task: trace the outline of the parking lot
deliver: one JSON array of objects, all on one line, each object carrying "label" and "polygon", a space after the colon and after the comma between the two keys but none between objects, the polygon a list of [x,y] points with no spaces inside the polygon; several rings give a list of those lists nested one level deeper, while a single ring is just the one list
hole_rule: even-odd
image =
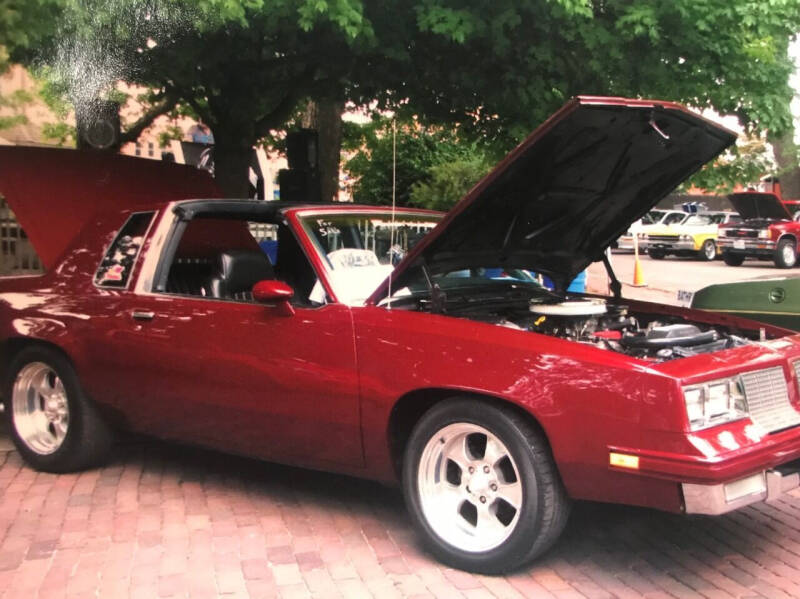
[{"label": "parking lot", "polygon": [[[669,256],[660,260],[654,260],[645,254],[640,256],[640,267],[646,287],[631,287],[634,277],[634,253],[614,252],[612,256],[612,265],[617,276],[624,285],[622,296],[671,304],[678,304],[677,294],[678,290],[693,292],[708,285],[758,279],[792,276],[800,276],[800,268],[786,269],[776,268],[771,261],[746,260],[743,265],[736,267],[727,266],[720,260],[705,262],[689,257],[681,257]],[[589,278],[588,285],[598,292],[607,293],[607,280],[604,266],[600,263],[594,263],[589,268]]]},{"label": "parking lot", "polygon": [[529,568],[505,577],[477,576],[445,568],[428,556],[410,529],[399,492],[371,482],[273,465],[143,438],[125,439],[105,468],[69,475],[40,474],[26,468],[4,437],[0,436],[0,598],[69,597],[347,597],[471,597],[601,598],[606,597],[800,597],[800,495],[795,494],[775,505],[752,507],[722,518],[684,517],[640,509],[584,503],[576,503],[566,532],[553,551]]}]

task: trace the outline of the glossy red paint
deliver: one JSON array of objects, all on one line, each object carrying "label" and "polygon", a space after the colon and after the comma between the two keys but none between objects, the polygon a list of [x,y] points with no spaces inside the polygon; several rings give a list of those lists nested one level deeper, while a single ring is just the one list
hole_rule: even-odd
[{"label": "glossy red paint", "polygon": [[293,289],[282,281],[268,280],[258,282],[254,285],[252,293],[255,301],[261,303],[272,303],[276,304],[276,308],[285,316],[292,316],[296,313],[289,300],[293,297],[294,292]]},{"label": "glossy red paint", "polygon": [[[800,430],[783,433],[772,442],[755,442],[735,432],[743,448],[734,454],[715,443],[711,431],[701,434],[716,453],[704,455],[685,431],[687,426],[680,385],[739,372],[743,366],[762,367],[781,364],[790,372],[787,361],[800,358],[800,342],[791,337],[791,348],[778,353],[757,345],[658,365],[552,337],[449,317],[369,306],[349,307],[334,303],[318,309],[297,308],[289,319],[274,306],[136,292],[101,289],[89,284],[105,244],[130,211],[118,211],[100,216],[79,236],[63,262],[45,276],[2,281],[2,338],[34,338],[59,346],[70,356],[89,395],[134,430],[284,462],[334,470],[390,481],[395,478],[390,421],[398,400],[459,395],[478,396],[518,406],[538,422],[546,433],[567,490],[576,498],[644,505],[675,511],[682,509],[678,482],[718,480],[784,461],[789,447],[800,447]],[[641,457],[642,468],[635,473],[608,467],[608,451],[621,448]],[[287,221],[296,223],[298,214],[320,211],[341,212],[343,207],[319,207],[286,210]],[[696,319],[712,323],[742,323],[736,319],[698,312]],[[629,302],[633,308],[682,313],[680,309]],[[148,321],[136,321],[134,313],[153,313]],[[740,422],[713,432],[741,430]],[[344,207],[345,211],[382,210],[374,208]],[[306,246],[311,243],[298,228],[297,234]],[[798,403],[796,385],[791,386],[792,401]],[[171,212],[163,205],[156,221]],[[139,277],[143,255],[133,275]]]},{"label": "glossy red paint", "polygon": [[[15,215],[25,230],[46,268],[52,268],[66,248],[97,210],[144,205],[155,200],[160,202],[194,197],[205,198],[219,198],[223,196],[209,174],[187,166],[151,160],[145,160],[99,152],[31,147],[9,147],[0,147],[0,193],[13,204]],[[15,201],[23,197],[26,201]]]},{"label": "glossy red paint", "polygon": [[[565,487],[572,498],[640,505],[678,512],[682,510],[681,482],[727,482],[800,456],[800,427],[766,436],[754,434],[747,419],[691,433],[681,386],[777,365],[784,370],[792,405],[799,407],[798,383],[791,364],[800,358],[800,337],[770,326],[766,335],[779,340],[659,363],[539,333],[442,315],[368,305],[348,306],[338,302],[321,260],[300,219],[304,214],[355,212],[386,214],[388,209],[337,205],[281,208],[280,219],[288,224],[332,301],[320,308],[294,304],[292,316],[278,306],[156,292],[149,271],[160,259],[176,219],[172,193],[153,203],[125,196],[117,210],[97,193],[81,216],[85,225],[73,234],[44,276],[0,280],[0,332],[6,359],[17,343],[33,341],[57,346],[69,357],[86,392],[116,423],[138,431],[274,460],[394,482],[404,439],[393,419],[399,408],[418,413],[443,397],[468,396],[513,406],[543,430]],[[153,221],[126,289],[96,287],[92,280],[106,248],[131,212],[154,211]],[[694,321],[753,329],[758,326],[737,318],[628,301],[632,310],[691,317]],[[610,467],[608,454],[614,450],[640,457],[639,470]],[[287,288],[259,282],[254,290],[263,300],[284,297]],[[131,172],[114,174],[120,187],[142,188]],[[73,198],[86,184],[72,180],[73,188],[61,192]]]},{"label": "glossy red paint", "polygon": [[253,288],[253,296],[256,301],[264,303],[282,301],[288,301],[293,295],[293,289],[281,281],[269,280],[265,280],[257,283]]}]

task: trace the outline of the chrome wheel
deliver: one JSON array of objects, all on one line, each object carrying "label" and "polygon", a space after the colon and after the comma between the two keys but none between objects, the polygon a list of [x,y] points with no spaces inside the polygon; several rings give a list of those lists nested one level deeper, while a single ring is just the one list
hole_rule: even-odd
[{"label": "chrome wheel", "polygon": [[509,538],[518,523],[523,501],[523,489],[518,468],[505,444],[487,429],[471,423],[456,423],[444,427],[429,439],[422,452],[417,475],[420,504],[428,525],[443,541],[464,552],[484,552],[496,548]]},{"label": "chrome wheel", "polygon": [[66,391],[60,378],[52,368],[43,362],[33,362],[24,366],[18,373],[13,385],[11,399],[13,424],[20,439],[31,451],[41,455],[50,455],[61,447],[69,427],[69,406]]},{"label": "chrome wheel", "polygon": [[793,245],[788,243],[783,245],[782,252],[782,258],[784,263],[788,265],[793,265],[796,259],[795,253],[795,249]]},{"label": "chrome wheel", "polygon": [[711,261],[715,259],[717,254],[716,243],[712,240],[707,240],[703,245],[701,250],[703,255],[702,257],[707,261]]}]

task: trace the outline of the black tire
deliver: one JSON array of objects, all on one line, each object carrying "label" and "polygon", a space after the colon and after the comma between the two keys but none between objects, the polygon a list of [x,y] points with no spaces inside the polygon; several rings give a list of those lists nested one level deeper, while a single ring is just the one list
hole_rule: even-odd
[{"label": "black tire", "polygon": [[714,261],[717,257],[717,249],[715,241],[712,239],[706,239],[697,255],[701,261]]},{"label": "black tire", "polygon": [[664,258],[666,254],[663,250],[654,248],[648,250],[648,254],[651,258],[656,260],[660,260]]},{"label": "black tire", "polygon": [[746,258],[743,255],[730,253],[728,252],[722,252],[722,258],[725,264],[729,266],[741,266]]},{"label": "black tire", "polygon": [[795,266],[797,262],[797,251],[795,242],[791,239],[781,239],[776,246],[774,257],[774,264],[779,268],[791,268]]},{"label": "black tire", "polygon": [[[68,359],[58,351],[44,346],[32,346],[23,349],[10,361],[3,387],[6,420],[11,437],[17,449],[26,462],[36,470],[56,473],[73,472],[97,465],[107,458],[112,442],[111,431],[98,413],[95,407],[82,391],[75,371]],[[38,368],[44,370],[40,365],[44,365],[60,380],[66,399],[68,419],[63,436],[52,451],[45,452],[37,448],[35,441],[27,440],[20,431],[24,421],[23,410],[15,412],[13,397],[15,384],[20,374]],[[43,395],[36,396],[35,391],[27,390],[30,405],[44,404]]]},{"label": "black tire", "polygon": [[[415,426],[405,450],[402,482],[405,501],[413,522],[433,554],[444,563],[460,569],[478,573],[497,574],[514,570],[528,563],[549,549],[559,537],[566,523],[571,505],[557,471],[547,442],[543,435],[523,417],[511,409],[477,400],[456,398],[441,402],[428,411]],[[497,545],[486,550],[468,550],[450,543],[434,530],[435,526],[463,527],[467,517],[463,515],[464,503],[452,510],[452,519],[437,518],[432,526],[431,519],[425,515],[419,477],[427,447],[443,444],[446,426],[474,426],[485,430],[504,445],[512,462],[506,463],[519,472],[519,481],[513,483],[520,487],[520,508],[506,526],[513,526],[507,537]],[[449,489],[465,489],[468,494],[476,477],[464,471],[457,484]],[[498,498],[490,498],[487,512],[493,507],[499,520]],[[494,464],[494,472],[499,478],[504,458]],[[486,450],[480,459],[471,456],[468,460],[486,460]],[[476,471],[480,473],[480,461],[475,461]]]}]

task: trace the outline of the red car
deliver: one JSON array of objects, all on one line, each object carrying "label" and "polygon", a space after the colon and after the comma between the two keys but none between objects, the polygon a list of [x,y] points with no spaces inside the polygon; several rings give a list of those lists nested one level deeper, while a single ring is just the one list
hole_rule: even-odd
[{"label": "red car", "polygon": [[[6,413],[15,445],[31,467],[61,473],[102,461],[117,429],[128,429],[266,459],[401,483],[412,520],[435,555],[456,567],[488,573],[516,569],[548,549],[562,532],[573,499],[630,504],[683,513],[719,514],[759,501],[771,501],[798,485],[800,449],[800,338],[785,330],[731,317],[621,299],[594,297],[565,293],[569,282],[677,184],[731,144],[735,135],[673,103],[586,97],[573,100],[541,126],[440,221],[436,213],[336,204],[299,206],[278,202],[199,199],[215,193],[210,181],[180,166],[66,151],[0,148],[0,188],[47,268],[45,275],[0,281],[0,332]],[[554,292],[536,283],[532,270],[553,279]]]},{"label": "red car", "polygon": [[747,257],[765,260],[772,260],[778,268],[791,268],[797,264],[798,241],[800,237],[800,222],[795,221],[785,202],[783,202],[778,194],[771,192],[749,191],[731,194],[728,198],[744,220],[735,224],[731,223],[719,226],[718,243],[724,262],[730,266],[740,266]]}]

